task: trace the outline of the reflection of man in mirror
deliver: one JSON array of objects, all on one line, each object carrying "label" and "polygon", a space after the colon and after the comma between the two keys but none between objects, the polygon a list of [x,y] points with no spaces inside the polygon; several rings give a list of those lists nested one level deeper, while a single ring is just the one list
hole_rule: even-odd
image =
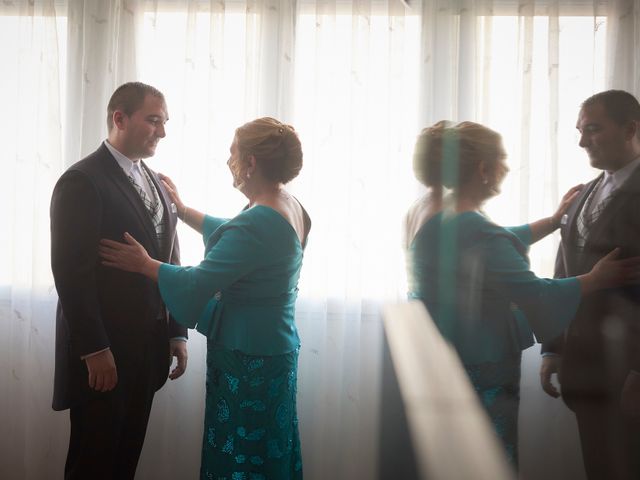
[{"label": "reflection of man in mirror", "polygon": [[[576,315],[563,337],[542,345],[543,357],[540,375],[543,389],[554,398],[560,395],[550,380],[553,373],[558,373],[562,396],[565,402],[576,414],[585,468],[589,479],[638,479],[640,473],[640,284],[621,288],[598,291],[584,297]],[[640,255],[640,111],[640,105],[634,96],[624,91],[610,90],[593,95],[582,104],[576,127],[580,134],[580,146],[586,150],[592,166],[603,171],[598,177],[587,184],[569,209],[561,227],[562,240],[556,260],[556,277],[568,277],[587,273],[599,259],[615,248],[619,248],[619,258]]]}]

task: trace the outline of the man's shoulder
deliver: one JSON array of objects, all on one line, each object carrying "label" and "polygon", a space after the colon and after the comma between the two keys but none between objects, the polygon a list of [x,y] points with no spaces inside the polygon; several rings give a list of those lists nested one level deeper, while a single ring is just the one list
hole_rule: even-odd
[{"label": "man's shoulder", "polygon": [[90,176],[99,175],[103,173],[105,168],[107,167],[108,161],[112,157],[107,148],[102,143],[96,150],[70,166],[65,173],[72,172],[80,172]]},{"label": "man's shoulder", "polygon": [[98,188],[104,184],[104,180],[108,175],[110,168],[110,164],[109,159],[113,158],[103,143],[99,148],[82,159],[71,165],[67,169],[59,178],[56,185],[56,189],[64,185],[77,184],[87,184],[92,185],[92,188]]},{"label": "man's shoulder", "polygon": [[620,188],[625,191],[636,194],[640,194],[640,167],[636,167],[630,174],[627,180]]}]

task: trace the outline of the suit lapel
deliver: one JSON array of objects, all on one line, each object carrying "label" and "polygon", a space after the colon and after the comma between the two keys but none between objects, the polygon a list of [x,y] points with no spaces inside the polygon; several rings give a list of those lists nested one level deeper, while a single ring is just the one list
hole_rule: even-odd
[{"label": "suit lapel", "polygon": [[107,176],[117,187],[122,193],[124,198],[128,200],[143,226],[148,238],[148,244],[152,245],[153,251],[148,253],[154,258],[159,258],[159,247],[154,226],[150,216],[139,194],[131,184],[129,180],[109,151],[104,144],[101,147],[106,161],[104,162],[105,172]]}]

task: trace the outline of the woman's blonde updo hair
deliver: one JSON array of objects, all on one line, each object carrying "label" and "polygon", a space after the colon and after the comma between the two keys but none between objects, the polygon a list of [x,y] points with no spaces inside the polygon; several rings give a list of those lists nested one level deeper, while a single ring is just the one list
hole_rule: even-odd
[{"label": "woman's blonde updo hair", "polygon": [[263,117],[247,123],[236,129],[235,135],[237,148],[242,158],[253,154],[262,174],[266,179],[276,182],[287,183],[298,175],[302,167],[303,161],[303,155],[300,141],[293,127],[270,117]]},{"label": "woman's blonde updo hair", "polygon": [[478,165],[482,160],[491,165],[506,157],[500,134],[480,124],[467,121],[456,124],[448,121],[440,121],[430,127],[423,129],[418,137],[414,151],[413,164],[415,176],[420,182],[429,187],[445,187],[454,189],[466,184],[476,174]]}]

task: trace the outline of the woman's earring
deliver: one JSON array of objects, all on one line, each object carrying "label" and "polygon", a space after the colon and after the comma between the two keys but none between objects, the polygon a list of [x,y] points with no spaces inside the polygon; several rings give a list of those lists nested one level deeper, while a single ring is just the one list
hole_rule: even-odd
[{"label": "woman's earring", "polygon": [[483,184],[486,185],[489,183],[488,179],[486,178],[485,177],[482,181]]},{"label": "woman's earring", "polygon": [[251,173],[247,172],[246,177],[247,180],[250,179],[250,174]]}]

